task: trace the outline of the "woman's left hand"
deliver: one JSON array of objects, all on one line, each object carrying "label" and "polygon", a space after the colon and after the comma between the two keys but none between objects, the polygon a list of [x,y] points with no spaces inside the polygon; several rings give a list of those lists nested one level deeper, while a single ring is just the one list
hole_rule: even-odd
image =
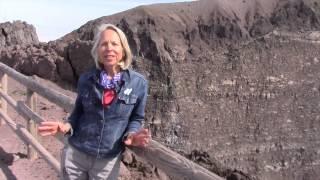
[{"label": "woman's left hand", "polygon": [[151,134],[148,129],[142,129],[135,133],[133,133],[128,135],[125,141],[124,140],[125,145],[131,146],[135,146],[146,147],[149,143],[151,139]]}]

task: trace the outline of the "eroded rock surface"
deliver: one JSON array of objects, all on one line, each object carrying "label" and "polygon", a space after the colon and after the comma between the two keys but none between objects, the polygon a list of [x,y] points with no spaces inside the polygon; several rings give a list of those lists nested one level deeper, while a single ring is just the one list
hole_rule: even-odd
[{"label": "eroded rock surface", "polygon": [[[128,37],[134,56],[133,68],[145,75],[150,82],[146,121],[146,125],[151,128],[154,136],[169,147],[200,163],[209,169],[230,179],[298,179],[317,179],[320,175],[319,171],[320,125],[320,61],[320,3],[315,0],[239,0],[227,2],[220,0],[202,1],[142,6],[120,13],[91,21],[60,39],[47,44],[19,45],[12,45],[1,51],[1,61],[6,63],[27,74],[36,74],[55,81],[74,85],[81,73],[94,64],[90,54],[95,27],[102,23],[112,23],[124,30]],[[152,166],[148,171],[155,172]],[[40,68],[45,67],[45,74]]]},{"label": "eroded rock surface", "polygon": [[35,43],[39,42],[38,39],[34,26],[30,25],[25,22],[19,21],[15,21],[12,23],[8,22],[2,23],[0,23],[0,31],[1,29],[0,38],[0,49],[5,47],[8,46],[18,44],[28,44]]}]

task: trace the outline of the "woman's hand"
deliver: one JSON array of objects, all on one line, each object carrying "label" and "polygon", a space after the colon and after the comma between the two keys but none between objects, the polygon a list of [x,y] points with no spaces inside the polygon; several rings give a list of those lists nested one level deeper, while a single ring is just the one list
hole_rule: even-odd
[{"label": "woman's hand", "polygon": [[131,146],[135,146],[146,147],[149,143],[151,139],[151,135],[148,129],[142,129],[135,133],[133,133],[128,135],[125,141],[124,140],[125,145]]},{"label": "woman's hand", "polygon": [[43,121],[45,122],[41,122],[40,127],[39,125],[38,130],[41,136],[55,135],[59,132],[63,133],[64,134],[71,130],[71,125],[68,123],[59,122],[53,121]]}]

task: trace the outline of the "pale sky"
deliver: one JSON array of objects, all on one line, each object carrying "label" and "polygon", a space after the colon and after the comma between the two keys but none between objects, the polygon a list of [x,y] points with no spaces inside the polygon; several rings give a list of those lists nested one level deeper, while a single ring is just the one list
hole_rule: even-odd
[{"label": "pale sky", "polygon": [[0,0],[0,23],[8,21],[19,20],[26,21],[27,23],[35,26],[39,40],[45,42],[56,39],[78,28],[82,25],[89,21],[100,17],[114,14],[141,5],[160,3],[191,1],[189,0]]}]

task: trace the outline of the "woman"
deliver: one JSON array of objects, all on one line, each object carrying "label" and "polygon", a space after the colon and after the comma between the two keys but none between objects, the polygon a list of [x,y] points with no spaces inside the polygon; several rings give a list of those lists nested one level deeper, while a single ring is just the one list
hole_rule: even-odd
[{"label": "woman", "polygon": [[120,165],[120,157],[121,153],[124,149],[124,145],[145,147],[149,142],[151,138],[150,134],[147,129],[142,129],[141,126],[143,120],[147,96],[147,82],[143,76],[133,71],[128,69],[132,61],[132,55],[125,35],[120,29],[113,25],[109,24],[104,24],[99,27],[91,53],[95,61],[96,68],[82,75],[78,81],[78,94],[73,111],[66,123],[58,122],[43,122],[38,129],[42,136],[53,135],[59,132],[65,134],[69,134],[68,143],[63,154],[62,164],[62,168],[63,179],[117,179]]}]

